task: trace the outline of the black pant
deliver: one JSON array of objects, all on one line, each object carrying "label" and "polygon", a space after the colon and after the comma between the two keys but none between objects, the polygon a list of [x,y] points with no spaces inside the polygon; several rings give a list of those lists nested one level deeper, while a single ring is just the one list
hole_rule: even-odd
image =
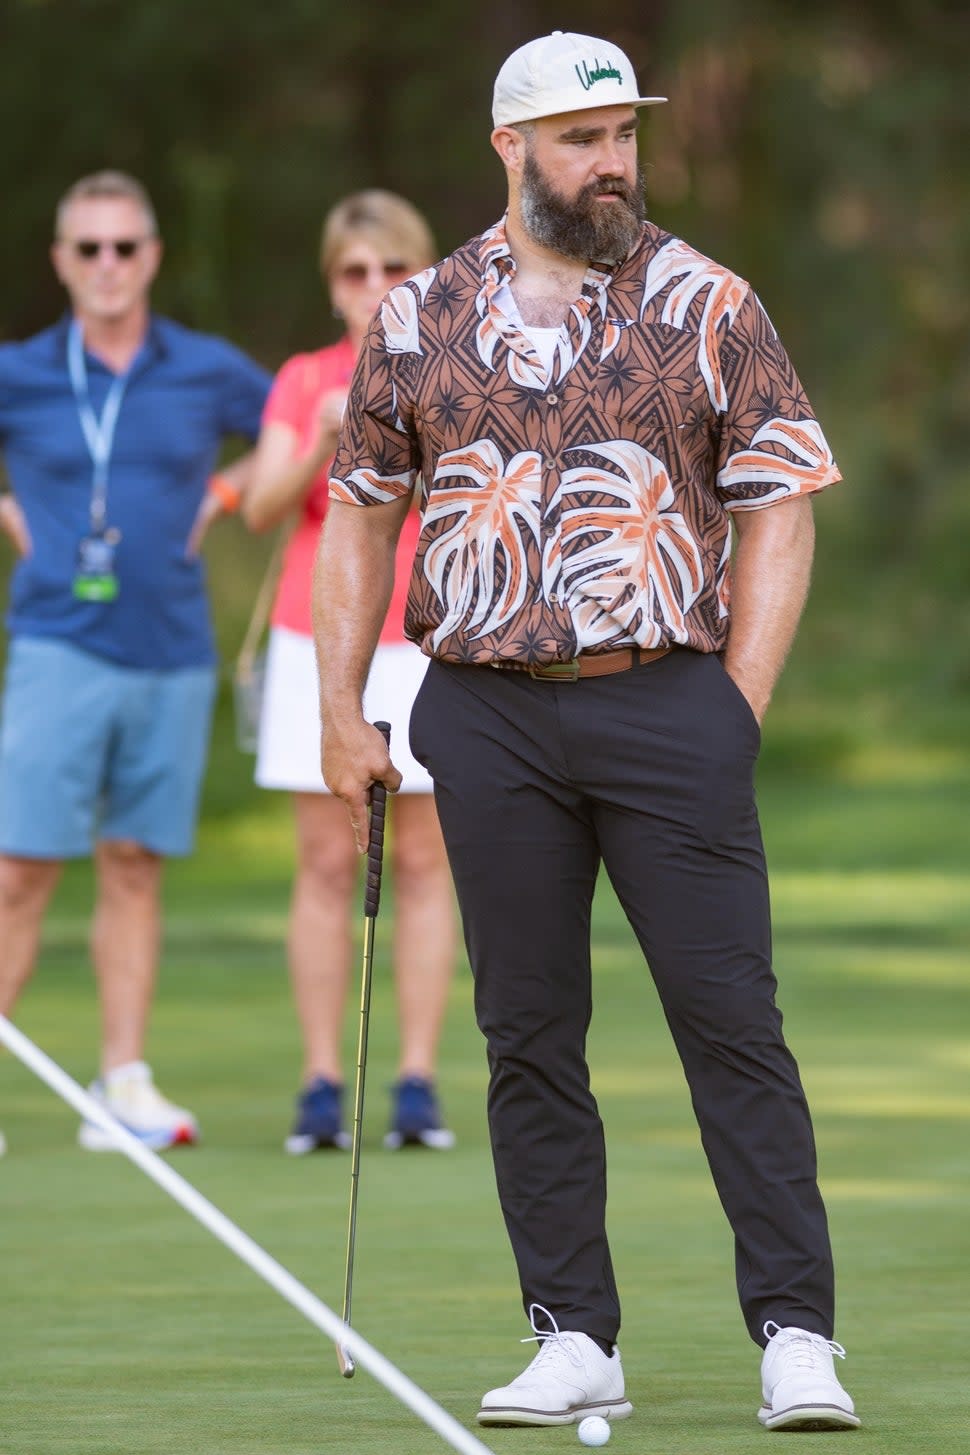
[{"label": "black pant", "polygon": [[603,1129],[589,1083],[584,1044],[591,1013],[590,912],[599,862],[603,863],[649,964],[685,1072],[710,1169],[735,1235],[737,1290],[750,1334],[760,1344],[768,1318],[832,1337],[833,1269],[809,1112],[774,998],[767,879],[752,782],[760,732],[748,705],[716,657],[679,650],[653,663],[606,677],[569,682],[535,681],[522,672],[431,663],[412,715],[411,749],[430,770],[459,899],[475,984],[476,1012],[490,1062],[489,1123],[499,1193],[526,1303],[539,1302],[561,1325],[612,1341],[619,1330],[620,1310],[605,1228],[606,1178]]}]

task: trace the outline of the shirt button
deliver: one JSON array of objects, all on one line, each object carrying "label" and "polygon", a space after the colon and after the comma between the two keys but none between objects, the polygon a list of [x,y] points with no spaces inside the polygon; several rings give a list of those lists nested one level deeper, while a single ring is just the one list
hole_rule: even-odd
[{"label": "shirt button", "polygon": [[551,405],[557,405],[559,402],[559,396],[553,392],[549,392],[545,397],[546,402]]},{"label": "shirt button", "polygon": [[551,459],[546,459],[543,463],[543,468],[548,472],[554,471],[556,467],[555,461]]},{"label": "shirt button", "polygon": [[548,598],[551,605],[555,606],[559,604],[559,598],[557,594],[553,593]]}]

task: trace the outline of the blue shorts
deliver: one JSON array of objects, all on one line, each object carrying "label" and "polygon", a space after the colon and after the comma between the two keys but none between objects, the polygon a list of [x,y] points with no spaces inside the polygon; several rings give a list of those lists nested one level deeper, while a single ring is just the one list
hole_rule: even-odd
[{"label": "blue shorts", "polygon": [[55,639],[15,637],[10,643],[0,725],[0,853],[27,858],[58,859],[87,857],[96,839],[130,840],[162,856],[187,855],[193,845],[216,686],[216,669],[209,667],[156,671],[122,667]]}]

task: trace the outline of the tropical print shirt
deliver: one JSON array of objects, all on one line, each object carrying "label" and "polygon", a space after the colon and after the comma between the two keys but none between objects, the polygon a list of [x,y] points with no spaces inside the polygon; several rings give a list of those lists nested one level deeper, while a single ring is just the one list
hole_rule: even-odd
[{"label": "tropical print shirt", "polygon": [[746,282],[649,222],[638,245],[615,271],[593,264],[561,330],[548,371],[519,322],[501,307],[514,266],[502,222],[388,294],[361,350],[330,484],[333,499],[363,506],[388,503],[417,489],[422,520],[405,617],[405,630],[428,654],[454,663],[547,663],[628,645],[682,644],[704,652],[722,651],[727,637],[731,538],[729,513],[816,491],[842,478],[773,324]]}]

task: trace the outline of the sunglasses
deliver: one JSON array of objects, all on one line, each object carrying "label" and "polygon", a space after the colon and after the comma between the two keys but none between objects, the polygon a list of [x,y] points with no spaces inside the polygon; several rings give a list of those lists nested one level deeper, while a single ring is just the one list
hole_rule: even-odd
[{"label": "sunglasses", "polygon": [[370,265],[363,263],[349,263],[336,269],[336,279],[352,287],[360,287],[366,284],[372,274],[388,284],[402,282],[412,274],[414,270],[409,264],[399,260],[391,260],[379,265]]},{"label": "sunglasses", "polygon": [[103,240],[78,240],[71,244],[77,256],[86,261],[94,260],[104,251],[112,251],[119,260],[131,260],[146,239],[142,238]]}]

